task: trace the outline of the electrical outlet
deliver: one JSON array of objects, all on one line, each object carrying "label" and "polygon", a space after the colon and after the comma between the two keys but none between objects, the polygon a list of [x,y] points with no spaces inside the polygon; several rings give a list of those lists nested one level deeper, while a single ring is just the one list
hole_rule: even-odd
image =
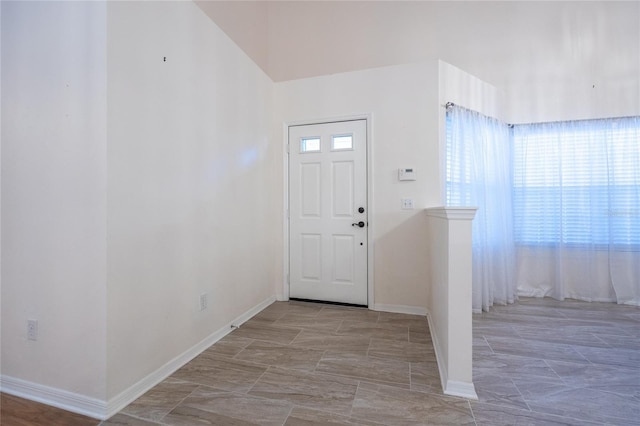
[{"label": "electrical outlet", "polygon": [[27,322],[27,338],[28,340],[37,341],[38,333],[38,322],[37,320],[29,319]]},{"label": "electrical outlet", "polygon": [[208,297],[207,293],[203,293],[205,294],[201,294],[199,299],[200,305],[200,311],[203,311],[207,309],[208,305]]},{"label": "electrical outlet", "polygon": [[414,208],[414,200],[411,198],[402,198],[401,201],[401,208],[404,210],[413,210]]}]

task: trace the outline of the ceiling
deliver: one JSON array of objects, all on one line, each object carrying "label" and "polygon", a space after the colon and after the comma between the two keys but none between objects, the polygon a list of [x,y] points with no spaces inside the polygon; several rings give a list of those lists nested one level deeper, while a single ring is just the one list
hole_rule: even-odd
[{"label": "ceiling", "polygon": [[[521,75],[534,72],[551,72],[550,60],[564,64],[564,72],[596,70],[626,57],[624,66],[637,73],[640,47],[640,2],[580,1],[256,1],[217,1],[197,0],[196,4],[276,82],[432,59],[441,59],[465,70],[492,84],[499,85],[516,74]],[[541,61],[546,63],[544,70],[538,69]]]}]

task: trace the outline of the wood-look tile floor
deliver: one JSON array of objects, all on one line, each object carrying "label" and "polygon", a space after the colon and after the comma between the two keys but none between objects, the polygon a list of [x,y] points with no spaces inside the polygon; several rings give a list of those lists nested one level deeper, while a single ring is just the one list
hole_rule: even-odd
[{"label": "wood-look tile floor", "polygon": [[549,299],[522,299],[514,305],[494,307],[490,313],[474,314],[474,381],[480,401],[470,401],[443,395],[427,322],[423,317],[299,302],[276,302],[211,347],[102,425],[467,425],[640,425],[640,308],[605,303],[560,302]]},{"label": "wood-look tile floor", "polygon": [[252,424],[275,425],[344,424],[354,425],[421,424],[431,420],[435,424],[474,424],[471,406],[466,400],[444,396],[440,390],[440,381],[426,317],[377,312],[364,309],[303,302],[276,302],[224,338],[104,424],[113,425],[165,424],[170,425],[247,425]]},{"label": "wood-look tile floor", "polygon": [[99,420],[94,419],[36,402],[16,397],[5,393],[0,393],[0,425],[5,426],[95,426],[99,424]]},{"label": "wood-look tile floor", "polygon": [[640,308],[609,303],[591,303],[568,300],[522,298],[518,303],[506,306],[496,306],[488,313],[474,315],[474,383],[480,402],[471,404],[476,423],[495,425],[593,425],[640,425]]}]

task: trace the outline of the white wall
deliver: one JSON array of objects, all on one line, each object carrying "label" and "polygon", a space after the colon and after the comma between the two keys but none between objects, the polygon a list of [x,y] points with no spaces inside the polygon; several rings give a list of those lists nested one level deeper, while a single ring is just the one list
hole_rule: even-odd
[{"label": "white wall", "polygon": [[[619,1],[532,1],[500,2],[480,1],[452,2],[448,1],[332,2],[311,1],[307,2],[271,2],[268,9],[269,75],[277,81],[405,63],[440,59],[462,69],[502,90],[506,96],[507,122],[550,121],[640,114],[640,3]],[[328,21],[334,30],[326,30]]]},{"label": "white wall", "polygon": [[[373,184],[374,200],[370,205],[369,223],[374,227],[374,245],[375,305],[409,306],[424,309],[427,303],[426,267],[427,245],[425,237],[425,218],[421,211],[425,206],[439,205],[438,91],[438,63],[434,61],[414,64],[388,67],[280,83],[276,84],[274,141],[283,141],[283,123],[301,120],[309,120],[368,113],[372,114],[372,134],[370,147],[373,151]],[[398,182],[397,171],[399,167],[414,167],[417,171],[417,182]],[[414,198],[415,210],[401,210],[401,200],[404,196]],[[279,284],[277,291],[282,295],[282,288]]]},{"label": "white wall", "polygon": [[472,221],[477,209],[473,207],[437,207],[427,209],[430,257],[428,262],[431,281],[429,305],[429,323],[443,389],[445,394],[477,399],[473,383],[472,354]]},{"label": "white wall", "polygon": [[[273,147],[269,142],[273,82],[191,2],[114,2],[108,4],[108,169],[108,325],[108,398],[112,398],[257,304],[273,296],[276,244],[272,237],[273,224],[280,220],[281,206],[273,201],[280,188],[276,180]],[[208,293],[209,309],[199,312],[199,295]]]},{"label": "white wall", "polygon": [[[2,2],[2,335],[2,377],[19,379],[99,399],[105,396],[106,372],[106,252],[106,4],[87,2]],[[26,340],[27,319],[38,319],[38,341]]]},{"label": "white wall", "polygon": [[[475,392],[472,382],[472,318],[471,223],[464,209],[454,209],[431,210],[428,225],[429,256],[428,261],[430,280],[428,305],[431,321],[430,325],[434,340],[444,391],[449,394],[475,398]],[[503,95],[494,87],[462,70],[442,61],[438,61],[438,103],[440,107],[438,111],[438,131],[440,155],[440,164],[445,164],[446,140],[446,109],[442,106],[449,102],[477,111],[489,116],[503,118],[502,101]],[[444,194],[445,177],[442,169],[439,180],[442,192],[441,203],[445,203]]]},{"label": "white wall", "polygon": [[[280,190],[274,169],[281,167],[269,139],[272,124],[273,82],[192,2],[2,2],[2,10],[2,348],[2,388],[82,411],[98,416],[133,394],[127,391],[227,328],[229,323],[260,304],[273,299],[276,261],[273,225],[280,219],[281,208],[272,201]],[[39,339],[35,342],[26,340],[27,319],[39,320]],[[208,309],[199,311],[199,295],[208,294]]]}]

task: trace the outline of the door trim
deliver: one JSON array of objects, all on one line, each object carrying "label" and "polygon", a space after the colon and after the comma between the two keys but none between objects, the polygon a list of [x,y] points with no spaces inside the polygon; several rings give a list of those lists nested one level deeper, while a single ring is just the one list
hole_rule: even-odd
[{"label": "door trim", "polygon": [[290,269],[289,260],[289,219],[288,215],[289,203],[289,155],[287,148],[289,141],[289,128],[295,126],[322,124],[345,121],[366,120],[366,163],[368,219],[367,234],[367,305],[370,310],[375,306],[374,277],[374,235],[375,221],[373,173],[373,121],[373,113],[305,120],[285,121],[282,126],[283,136],[283,185],[284,189],[283,206],[283,246],[282,293],[278,300],[289,301],[289,273]]}]

